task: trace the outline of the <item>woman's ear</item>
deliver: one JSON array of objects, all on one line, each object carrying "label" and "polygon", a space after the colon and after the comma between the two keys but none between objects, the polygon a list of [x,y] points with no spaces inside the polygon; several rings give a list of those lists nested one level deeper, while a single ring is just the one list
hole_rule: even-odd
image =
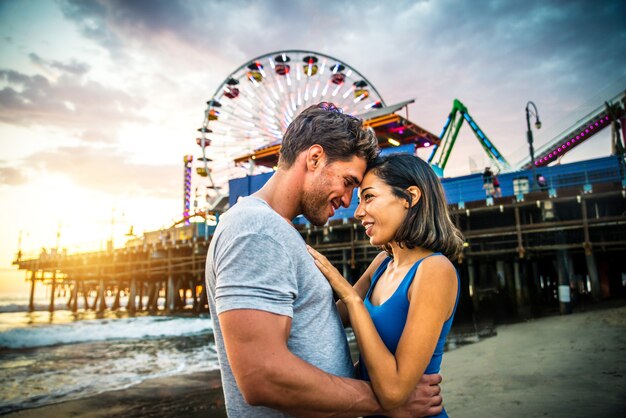
[{"label": "woman's ear", "polygon": [[[414,205],[420,200],[422,194],[420,189],[416,186],[410,186],[410,187],[406,189],[407,193],[411,196],[411,200],[410,207],[416,206]],[[409,203],[407,200],[406,205],[407,210],[409,207]]]}]

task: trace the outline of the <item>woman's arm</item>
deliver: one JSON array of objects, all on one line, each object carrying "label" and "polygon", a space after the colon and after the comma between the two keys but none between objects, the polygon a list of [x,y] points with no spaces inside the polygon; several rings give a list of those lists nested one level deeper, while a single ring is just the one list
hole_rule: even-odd
[{"label": "woman's arm", "polygon": [[320,254],[311,252],[315,259],[316,264],[325,275],[346,306],[353,329],[375,393],[384,408],[393,408],[404,403],[423,374],[432,356],[444,322],[451,314],[456,298],[457,285],[456,273],[451,263],[444,257],[434,257],[424,260],[417,272],[410,290],[410,305],[406,324],[398,345],[395,356],[389,351],[380,337],[364,305],[363,301],[329,262]]},{"label": "woman's arm", "polygon": [[432,257],[423,261],[417,272],[410,290],[410,305],[406,323],[395,354],[390,353],[378,333],[363,303],[353,298],[346,301],[353,329],[374,390],[383,406],[392,408],[403,403],[423,374],[432,357],[444,323],[450,316],[454,306],[458,284],[454,267],[445,257]]},{"label": "woman's arm", "polygon": [[[373,275],[376,270],[387,256],[387,252],[380,252],[374,259],[362,275],[354,285],[353,288],[358,296],[359,296],[363,301],[370,286]],[[351,326],[347,307],[341,298],[337,300],[336,305],[342,320],[344,326]]]}]

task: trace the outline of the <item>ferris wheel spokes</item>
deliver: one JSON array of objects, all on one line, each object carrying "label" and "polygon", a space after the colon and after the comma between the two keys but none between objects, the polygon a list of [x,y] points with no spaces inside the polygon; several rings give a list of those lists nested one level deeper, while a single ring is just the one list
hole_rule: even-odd
[{"label": "ferris wheel spokes", "polygon": [[208,103],[201,132],[205,142],[200,142],[204,157],[209,146],[215,155],[230,156],[252,151],[265,145],[279,143],[288,126],[298,113],[312,104],[323,101],[332,102],[347,114],[356,109],[366,111],[370,108],[382,106],[383,102],[374,87],[359,73],[348,65],[332,57],[312,51],[290,50],[263,55],[247,62],[228,76]]}]

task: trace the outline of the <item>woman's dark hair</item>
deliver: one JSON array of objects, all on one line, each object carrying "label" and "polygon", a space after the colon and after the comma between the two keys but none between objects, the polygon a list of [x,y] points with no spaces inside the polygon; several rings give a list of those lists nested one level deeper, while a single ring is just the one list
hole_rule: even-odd
[{"label": "woman's dark hair", "polygon": [[342,110],[331,103],[323,102],[316,105],[310,106],[301,113],[290,123],[283,138],[279,156],[279,164],[287,168],[293,164],[299,154],[316,144],[321,145],[326,154],[328,163],[336,161],[347,161],[356,156],[365,160],[369,165],[378,155],[378,141],[372,129],[364,127],[362,120],[350,115],[344,114]]},{"label": "woman's dark hair", "polygon": [[[462,251],[464,239],[459,229],[455,226],[450,217],[442,184],[428,163],[417,157],[407,154],[391,154],[386,156],[377,158],[370,167],[370,171],[391,187],[395,196],[409,201],[408,213],[396,233],[394,240],[401,247],[413,248],[420,247],[436,252],[440,252],[454,261]],[[421,192],[421,197],[415,205],[411,206],[412,202],[411,195],[406,190],[411,186],[416,186]],[[391,248],[388,244],[382,247],[391,255]]]}]

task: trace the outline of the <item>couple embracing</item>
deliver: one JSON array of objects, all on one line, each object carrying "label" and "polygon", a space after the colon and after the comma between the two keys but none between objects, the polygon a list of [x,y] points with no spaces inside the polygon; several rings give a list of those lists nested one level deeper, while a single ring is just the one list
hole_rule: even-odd
[{"label": "couple embracing", "polygon": [[[462,247],[462,236],[450,219],[441,183],[426,162],[405,153],[379,157],[377,140],[372,130],[364,127],[360,119],[347,115],[327,102],[307,108],[292,121],[284,136],[277,171],[258,192],[239,201],[222,216],[207,254],[206,279],[227,411],[230,417],[266,417],[447,416],[440,395],[440,368],[445,340],[451,325],[459,295],[459,279],[450,259],[454,259]],[[350,285],[322,254],[307,246],[291,220],[301,214],[314,225],[323,226],[339,207],[348,207],[358,186],[359,204],[353,216],[362,222],[371,244],[382,249],[354,286]],[[361,357],[356,368],[352,363],[343,326],[353,327]],[[339,298],[334,302],[333,289]]]}]

